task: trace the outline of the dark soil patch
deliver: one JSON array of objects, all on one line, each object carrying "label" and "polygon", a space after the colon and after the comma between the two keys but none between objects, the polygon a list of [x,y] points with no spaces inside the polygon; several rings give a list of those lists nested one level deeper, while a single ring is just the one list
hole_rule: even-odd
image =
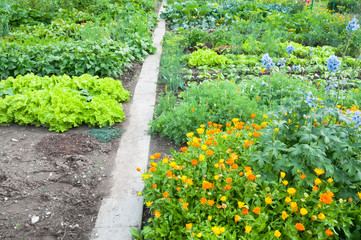
[{"label": "dark soil patch", "polygon": [[[90,129],[86,126],[72,129],[62,134],[51,132],[44,128],[37,128],[33,126],[20,126],[16,124],[0,127],[0,240],[81,240],[90,239],[90,234],[94,226],[102,198],[106,196],[111,185],[109,179],[118,147],[119,138],[105,144],[90,135],[84,134]],[[143,64],[135,63],[120,79],[124,87],[134,93],[137,78]],[[126,115],[129,111],[130,102],[122,104]],[[112,128],[125,128],[124,124],[115,124]]]}]

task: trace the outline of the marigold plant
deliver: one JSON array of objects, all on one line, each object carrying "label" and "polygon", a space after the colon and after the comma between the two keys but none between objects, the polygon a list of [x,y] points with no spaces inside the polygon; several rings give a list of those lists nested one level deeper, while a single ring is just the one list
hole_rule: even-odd
[{"label": "marigold plant", "polygon": [[[332,182],[322,174],[317,174],[319,181],[317,190],[303,181],[301,173],[293,178],[285,172],[278,172],[278,179],[271,181],[267,181],[265,176],[259,174],[258,167],[249,165],[252,152],[262,136],[262,131],[256,130],[257,125],[254,121],[241,124],[235,119],[228,124],[227,129],[223,131],[219,125],[209,122],[203,133],[196,137],[188,133],[188,147],[178,152],[172,150],[172,156],[161,156],[156,164],[152,164],[153,170],[142,174],[145,186],[142,194],[148,207],[154,216],[144,228],[142,232],[145,239],[226,239],[272,239],[280,237],[287,239],[325,239],[337,236],[341,238],[346,237],[352,229],[353,224],[351,216],[361,215],[359,196],[354,197],[355,201],[349,201],[337,198],[337,190]],[[288,185],[281,183],[286,179],[290,181]],[[253,133],[257,131],[261,134],[255,137]],[[200,147],[207,144],[207,149]],[[162,161],[162,157],[168,160]],[[155,183],[157,187],[153,189]]]}]

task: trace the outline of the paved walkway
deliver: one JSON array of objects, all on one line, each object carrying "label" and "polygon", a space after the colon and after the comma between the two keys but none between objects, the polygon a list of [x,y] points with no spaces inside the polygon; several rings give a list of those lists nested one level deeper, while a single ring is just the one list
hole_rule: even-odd
[{"label": "paved walkway", "polygon": [[[97,240],[126,240],[131,239],[130,227],[140,228],[142,218],[143,202],[142,197],[138,197],[137,193],[143,190],[143,185],[140,174],[135,169],[139,167],[144,170],[147,166],[150,141],[150,136],[147,135],[149,122],[152,118],[156,97],[156,85],[158,77],[160,58],[162,49],[161,42],[165,33],[165,21],[161,19],[154,33],[153,45],[158,48],[156,54],[147,57],[143,65],[138,81],[127,118],[125,122],[125,126],[126,132],[122,134],[119,147],[115,161],[115,168],[112,174],[112,180],[113,184],[110,195],[104,199],[99,211],[95,227],[92,234],[92,239]],[[162,3],[160,12],[164,11]]]}]

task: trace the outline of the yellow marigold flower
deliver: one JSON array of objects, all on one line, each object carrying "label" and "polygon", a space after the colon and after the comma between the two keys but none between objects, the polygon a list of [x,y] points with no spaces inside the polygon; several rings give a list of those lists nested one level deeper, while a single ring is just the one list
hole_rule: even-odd
[{"label": "yellow marigold flower", "polygon": [[247,233],[251,232],[252,228],[251,226],[247,226],[246,224],[245,229],[246,234]]},{"label": "yellow marigold flower", "polygon": [[273,200],[272,202],[272,198],[268,197],[266,198],[265,199],[266,204],[272,204]]},{"label": "yellow marigold flower", "polygon": [[204,152],[207,148],[207,146],[206,145],[202,145],[201,148]]},{"label": "yellow marigold flower", "polygon": [[199,157],[199,161],[202,162],[205,158],[205,156],[204,155],[200,155]]},{"label": "yellow marigold flower", "polygon": [[280,177],[283,178],[285,177],[286,173],[284,172],[280,172]]},{"label": "yellow marigold flower", "polygon": [[262,128],[265,128],[267,124],[267,122],[262,122],[261,125]]},{"label": "yellow marigold flower", "polygon": [[290,197],[286,197],[285,202],[288,203],[292,201]]},{"label": "yellow marigold flower", "polygon": [[323,182],[318,178],[317,178],[315,179],[314,180],[315,185],[318,185]]},{"label": "yellow marigold flower", "polygon": [[168,162],[168,158],[166,157],[164,158],[163,158],[162,162],[165,164],[169,163]]},{"label": "yellow marigold flower", "polygon": [[312,220],[315,220],[313,221],[317,220],[317,218],[314,214],[314,216],[312,216]]},{"label": "yellow marigold flower", "polygon": [[360,198],[358,199],[361,199],[361,193],[359,191],[356,195]]},{"label": "yellow marigold flower", "polygon": [[318,218],[321,220],[325,219],[325,215],[323,213],[319,213],[321,214],[318,214]]},{"label": "yellow marigold flower", "polygon": [[223,196],[219,199],[222,201],[226,201],[227,197],[226,199],[226,196]]},{"label": "yellow marigold flower", "polygon": [[190,210],[188,209],[189,203],[185,202],[182,204],[184,209],[186,210]]},{"label": "yellow marigold flower", "polygon": [[202,233],[198,233],[197,236],[199,238],[203,237],[202,236]]},{"label": "yellow marigold flower", "polygon": [[285,186],[288,185],[288,181],[286,180],[282,181],[282,182]]},{"label": "yellow marigold flower", "polygon": [[238,206],[241,210],[244,206],[245,208],[245,203],[244,202],[240,202],[239,200],[238,205]]},{"label": "yellow marigold flower", "polygon": [[138,192],[138,196],[140,196],[142,193],[143,192]]},{"label": "yellow marigold flower", "polygon": [[283,210],[282,215],[283,220],[284,220],[288,217],[290,216],[284,211]]},{"label": "yellow marigold flower", "polygon": [[315,172],[318,176],[324,174],[325,172],[321,169],[315,168],[314,170]]},{"label": "yellow marigold flower", "polygon": [[208,216],[208,220],[211,221],[212,219],[212,217],[210,216]]},{"label": "yellow marigold flower", "polygon": [[204,133],[204,129],[203,128],[200,128],[196,129],[196,130],[198,134],[203,134]]},{"label": "yellow marigold flower", "polygon": [[275,128],[275,131],[278,132],[279,130],[279,128]]},{"label": "yellow marigold flower", "polygon": [[235,215],[235,220],[233,221],[238,222],[240,220],[240,216],[239,215]]},{"label": "yellow marigold flower", "polygon": [[301,208],[300,211],[301,215],[306,215],[308,212],[308,210],[304,208]]},{"label": "yellow marigold flower", "polygon": [[263,115],[263,118],[267,119],[269,117],[267,115]]},{"label": "yellow marigold flower", "polygon": [[186,134],[188,138],[189,136],[189,138],[193,137],[194,133],[192,132],[190,132]]},{"label": "yellow marigold flower", "polygon": [[153,201],[149,202],[146,202],[146,204],[148,207],[152,205],[153,203]]},{"label": "yellow marigold flower", "polygon": [[279,236],[280,238],[281,234],[277,229],[274,233],[274,236],[278,238]]},{"label": "yellow marigold flower", "polygon": [[292,195],[296,193],[296,189],[294,188],[289,188],[287,191],[288,193]]},{"label": "yellow marigold flower", "polygon": [[213,177],[215,178],[213,179],[218,180],[219,178],[219,176],[217,175]]}]

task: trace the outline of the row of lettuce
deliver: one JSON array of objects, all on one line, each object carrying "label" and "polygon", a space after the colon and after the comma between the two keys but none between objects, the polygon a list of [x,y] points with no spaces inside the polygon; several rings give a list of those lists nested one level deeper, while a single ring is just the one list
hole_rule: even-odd
[{"label": "row of lettuce", "polygon": [[[164,16],[173,30],[165,36],[160,72],[160,85],[163,89],[156,107],[154,120],[150,122],[150,133],[171,139],[181,147],[179,151],[171,150],[171,155],[152,154],[149,169],[139,169],[145,185],[143,191],[139,193],[153,216],[145,223],[141,232],[132,231],[133,235],[142,239],[359,239],[361,235],[360,201],[361,197],[361,146],[360,137],[361,115],[359,108],[360,100],[360,47],[356,35],[360,35],[358,19],[348,19],[342,27],[344,46],[314,45],[310,42],[293,42],[289,39],[273,38],[264,31],[262,36],[256,36],[251,32],[234,32],[232,37],[226,31],[244,20],[235,18],[241,11],[233,13],[229,6],[246,7],[252,6],[252,10],[268,18],[280,17],[291,18],[294,12],[265,9],[265,4],[241,2],[205,3],[201,1],[185,1],[169,6]],[[315,21],[322,13],[325,18],[334,17],[327,11],[311,11],[308,7],[277,3],[280,9],[293,9]],[[201,23],[203,17],[211,18],[213,9],[207,8],[209,13],[201,12],[203,4],[227,11],[224,16],[218,15],[219,19],[232,21],[207,26]],[[248,23],[260,28],[264,25],[260,19],[253,23],[251,18]],[[194,22],[194,25],[174,27],[176,23]],[[187,17],[189,13],[193,15],[185,21],[179,20]],[[357,51],[349,52],[351,44]],[[295,33],[301,36],[308,35],[304,32]],[[175,15],[169,18],[171,9]]]},{"label": "row of lettuce", "polygon": [[110,126],[117,122],[122,122],[125,118],[121,102],[129,100],[130,93],[122,87],[122,82],[112,79],[120,76],[131,67],[134,62],[142,62],[147,55],[154,53],[155,49],[152,45],[152,33],[157,23],[156,6],[160,3],[152,0],[128,0],[80,1],[76,0],[66,1],[53,0],[49,1],[24,1],[11,0],[0,3],[0,80],[0,124],[14,123],[47,127],[52,131],[63,132],[69,129],[84,124],[102,127]]}]

